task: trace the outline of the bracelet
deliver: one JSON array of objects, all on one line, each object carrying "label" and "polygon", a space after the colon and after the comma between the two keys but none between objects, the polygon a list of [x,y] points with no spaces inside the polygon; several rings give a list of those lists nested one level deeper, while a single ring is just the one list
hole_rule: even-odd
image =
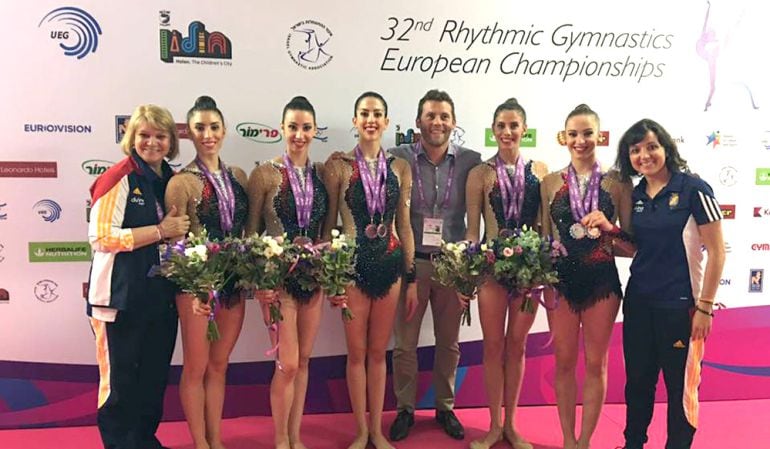
[{"label": "bracelet", "polygon": [[408,284],[415,283],[416,281],[416,271],[414,268],[411,271],[407,271],[404,275],[405,280]]},{"label": "bracelet", "polygon": [[712,300],[699,299],[698,302],[701,302],[707,304],[715,304],[715,302],[716,301]]},{"label": "bracelet", "polygon": [[704,314],[709,316],[713,318],[714,317],[714,313],[712,312],[710,312],[704,309],[702,309],[696,306],[695,309],[697,311]]},{"label": "bracelet", "polygon": [[158,225],[156,225],[156,231],[158,239],[158,241],[162,241],[165,238],[162,231],[160,226]]}]

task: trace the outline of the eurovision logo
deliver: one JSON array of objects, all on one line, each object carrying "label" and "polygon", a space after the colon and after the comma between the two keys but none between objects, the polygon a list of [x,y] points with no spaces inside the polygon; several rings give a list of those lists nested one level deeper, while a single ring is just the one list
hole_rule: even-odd
[{"label": "eurovision logo", "polygon": [[726,219],[735,219],[735,215],[736,207],[735,205],[725,204],[721,204],[720,207],[721,213],[723,218]]},{"label": "eurovision logo", "polygon": [[[167,63],[178,63],[202,65],[231,65],[232,53],[232,45],[230,40],[224,33],[217,31],[209,32],[201,21],[195,20],[188,25],[186,37],[179,30],[160,29],[160,59]],[[170,12],[161,10],[161,26],[168,26],[170,22]],[[179,61],[175,58],[184,58]]]},{"label": "eurovision logo", "polygon": [[42,302],[49,303],[54,301],[60,297],[56,291],[57,287],[58,289],[58,284],[51,280],[45,279],[36,283],[34,288],[34,292],[35,296],[38,300]]},{"label": "eurovision logo", "polygon": [[750,269],[749,288],[749,293],[761,293],[763,290],[764,273],[764,269]]},{"label": "eurovision logo", "polygon": [[54,178],[58,177],[57,162],[29,161],[0,161],[0,178]]},{"label": "eurovision logo", "polygon": [[24,124],[24,133],[63,133],[86,134],[90,134],[92,131],[92,125],[70,124],[44,124],[39,123],[35,124]]},{"label": "eurovision logo", "polygon": [[44,199],[37,202],[32,208],[42,217],[45,222],[53,222],[58,220],[61,216],[62,209],[60,205],[56,202],[52,200],[48,199]]},{"label": "eurovision logo", "polygon": [[334,58],[329,52],[328,44],[333,35],[330,29],[320,22],[313,20],[304,20],[292,26],[286,40],[286,49],[289,56],[294,63],[300,67],[309,70],[316,70],[324,67]]},{"label": "eurovision logo", "polygon": [[29,242],[28,246],[29,262],[33,263],[46,262],[90,262],[91,258],[91,248],[89,242]]},{"label": "eurovision logo", "polygon": [[237,132],[244,138],[259,143],[276,143],[282,141],[282,136],[279,130],[264,124],[253,122],[243,122],[236,125]]},{"label": "eurovision logo", "polygon": [[58,42],[65,55],[82,59],[97,50],[99,37],[102,33],[100,26],[93,16],[84,10],[76,7],[61,7],[51,11],[43,17],[38,25],[38,29],[45,23],[50,32],[50,38]]}]

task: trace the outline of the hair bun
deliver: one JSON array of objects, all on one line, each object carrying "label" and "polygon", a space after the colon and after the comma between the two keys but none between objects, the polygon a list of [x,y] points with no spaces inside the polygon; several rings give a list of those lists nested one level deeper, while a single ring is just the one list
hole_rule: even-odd
[{"label": "hair bun", "polygon": [[574,108],[573,111],[574,114],[592,114],[596,115],[596,112],[591,109],[587,104],[581,103]]},{"label": "hair bun", "polygon": [[515,97],[511,97],[506,100],[505,99],[505,103],[514,104],[518,105],[519,104],[517,99]]},{"label": "hair bun", "polygon": [[213,98],[209,96],[204,95],[197,98],[194,105],[194,109],[201,110],[212,110],[217,108],[216,102]]},{"label": "hair bun", "polygon": [[289,101],[292,102],[298,102],[309,103],[309,101],[305,96],[299,95],[294,97]]}]

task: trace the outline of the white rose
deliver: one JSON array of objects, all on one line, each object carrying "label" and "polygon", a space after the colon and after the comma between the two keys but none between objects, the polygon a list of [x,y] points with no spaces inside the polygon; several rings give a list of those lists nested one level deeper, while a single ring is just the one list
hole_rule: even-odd
[{"label": "white rose", "polygon": [[446,248],[449,252],[450,251],[454,252],[456,248],[456,244],[452,243],[448,243],[447,245],[446,243]]},{"label": "white rose", "polygon": [[461,243],[457,245],[457,247],[458,251],[462,252],[466,250],[467,249],[467,245],[465,243]]},{"label": "white rose", "polygon": [[487,251],[488,249],[488,247],[486,243],[482,244],[480,246],[481,251]]},{"label": "white rose", "polygon": [[187,248],[185,250],[185,256],[189,258],[193,256],[193,255],[197,255],[204,263],[207,259],[207,249],[205,245],[196,245],[195,247]]},{"label": "white rose", "polygon": [[272,248],[269,246],[265,248],[264,253],[265,257],[268,258],[268,259],[273,257],[274,256],[274,252]]},{"label": "white rose", "polygon": [[336,229],[333,229],[331,232],[331,236],[334,238],[336,238],[340,236],[340,232]]}]

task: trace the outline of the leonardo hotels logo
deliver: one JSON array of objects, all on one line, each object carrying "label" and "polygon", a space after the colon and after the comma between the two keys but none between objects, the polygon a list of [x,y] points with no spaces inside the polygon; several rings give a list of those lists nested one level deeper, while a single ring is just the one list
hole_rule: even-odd
[{"label": "leonardo hotels logo", "polygon": [[29,242],[28,250],[29,258],[29,262],[35,263],[40,262],[89,262],[91,259],[91,248],[89,242]]},{"label": "leonardo hotels logo", "polygon": [[[232,65],[232,45],[230,39],[224,34],[218,31],[210,32],[206,30],[206,26],[200,21],[193,21],[188,26],[186,38],[179,30],[160,29],[160,59],[167,63],[178,63],[200,65]],[[170,22],[170,12],[161,10],[161,26],[168,26]]]},{"label": "leonardo hotels logo", "polygon": [[770,185],[770,168],[756,168],[756,185]]},{"label": "leonardo hotels logo", "polygon": [[97,51],[99,35],[103,33],[97,21],[87,12],[82,9],[74,7],[61,7],[51,11],[43,17],[38,25],[38,29],[45,24],[50,31],[50,38],[59,42],[59,46],[66,56],[71,56],[81,59]]},{"label": "leonardo hotels logo", "polygon": [[334,57],[328,51],[328,44],[333,35],[330,29],[320,22],[313,20],[304,20],[292,26],[286,40],[286,46],[287,52],[292,61],[298,66],[308,70],[315,70],[320,69],[327,65]]},{"label": "leonardo hotels logo", "polygon": [[55,178],[58,176],[57,163],[55,162],[21,161],[0,161],[0,178]]},{"label": "leonardo hotels logo", "polygon": [[36,211],[43,219],[46,222],[53,222],[58,220],[61,216],[62,209],[60,205],[54,201],[49,199],[45,199],[37,202],[33,207]]}]

